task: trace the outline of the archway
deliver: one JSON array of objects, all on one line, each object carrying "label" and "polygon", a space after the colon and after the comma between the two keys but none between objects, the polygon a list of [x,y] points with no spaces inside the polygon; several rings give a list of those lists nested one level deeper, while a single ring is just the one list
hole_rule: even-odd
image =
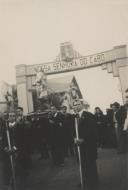
[{"label": "archway", "polygon": [[107,71],[108,73],[112,73],[114,78],[115,77],[119,77],[120,82],[123,101],[125,101],[125,90],[127,89],[128,85],[128,62],[126,49],[126,45],[118,46],[117,46],[112,49],[111,50],[92,55],[86,56],[82,56],[74,50],[72,45],[70,42],[61,44],[60,49],[61,50],[59,55],[56,59],[56,60],[52,62],[39,64],[35,65],[17,65],[16,68],[16,78],[18,97],[19,105],[23,107],[24,109],[25,114],[33,111],[33,106],[32,93],[30,90],[35,80],[35,67],[42,67],[47,75],[55,74],[73,71],[78,70],[86,69],[94,67],[101,66],[102,69]]}]

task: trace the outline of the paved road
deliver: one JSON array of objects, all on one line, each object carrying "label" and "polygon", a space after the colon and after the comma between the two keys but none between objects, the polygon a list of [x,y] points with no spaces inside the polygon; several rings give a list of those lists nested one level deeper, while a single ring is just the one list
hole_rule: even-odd
[{"label": "paved road", "polygon": [[[35,170],[34,168],[32,174],[28,180],[32,181],[31,186],[29,186],[31,190],[43,190],[41,189],[50,190],[78,190],[77,184],[78,184],[80,180],[79,177],[79,168],[75,158],[68,158],[65,162],[65,166],[62,168],[54,168],[51,166],[51,162],[50,160],[46,161],[35,161],[34,166]],[[126,186],[127,178],[126,180],[128,168],[128,162],[127,158],[128,158],[126,155],[117,155],[116,150],[110,149],[104,149],[98,151],[99,153],[99,157],[97,161],[98,171],[100,179],[100,189],[103,190],[127,190]]]},{"label": "paved road", "polygon": [[[80,181],[79,176],[79,168],[75,158],[70,158],[66,159],[65,164],[65,166],[60,168],[54,167],[51,164],[51,160],[39,160],[37,155],[33,156],[33,168],[31,172],[31,174],[28,179],[28,187],[24,190],[77,190],[81,189],[77,187],[77,185]],[[110,149],[101,149],[103,150],[98,150],[99,154],[99,157],[97,161],[98,171],[100,179],[100,190],[128,190],[127,181],[128,183],[128,155],[120,155],[116,153],[116,150]]]}]

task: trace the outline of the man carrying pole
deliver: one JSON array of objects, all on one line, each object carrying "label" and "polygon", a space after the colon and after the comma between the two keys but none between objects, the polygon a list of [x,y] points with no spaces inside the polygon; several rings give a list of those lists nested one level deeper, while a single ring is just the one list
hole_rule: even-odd
[{"label": "man carrying pole", "polygon": [[[80,146],[77,146],[78,156],[79,162],[80,176],[81,184],[81,188],[84,189],[84,180],[83,176],[82,169],[81,157]],[[75,143],[78,145],[80,145],[83,141],[84,140],[79,138],[78,127],[79,116],[76,115],[75,120],[75,126],[76,136]]]},{"label": "man carrying pole", "polygon": [[[16,186],[15,173],[14,160],[13,155],[16,150],[16,148],[13,144],[13,147],[12,147],[10,139],[10,135],[8,127],[10,127],[14,128],[11,130],[13,130],[13,134],[14,132],[15,121],[13,122],[9,122],[9,126],[8,125],[7,121],[6,124],[6,130],[8,145],[8,152],[10,155],[11,168],[12,172],[12,181],[13,189],[16,190]],[[15,115],[9,115],[9,117],[15,117]],[[14,140],[13,138],[12,140]]]},{"label": "man carrying pole", "polygon": [[97,140],[96,127],[96,123],[94,115],[86,110],[85,109],[85,105],[79,100],[78,100],[74,102],[74,110],[77,116],[77,120],[75,117],[75,121],[76,137],[75,142],[78,147],[78,152],[80,168],[81,186],[82,190],[85,187],[90,190],[96,190],[98,187],[98,178],[96,162],[97,156]]},{"label": "man carrying pole", "polygon": [[15,125],[15,113],[11,112],[10,114],[9,112],[9,119],[4,121],[4,127],[2,136],[3,152],[3,170],[4,182],[6,186],[7,184],[7,189],[9,190],[11,189],[16,190],[16,185],[15,174],[14,157],[14,153],[16,150],[15,146],[13,145],[15,144],[14,141]]}]

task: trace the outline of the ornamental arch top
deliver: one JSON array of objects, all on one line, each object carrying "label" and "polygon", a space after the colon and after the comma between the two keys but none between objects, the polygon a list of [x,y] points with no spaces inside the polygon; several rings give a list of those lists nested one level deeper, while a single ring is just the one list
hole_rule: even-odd
[{"label": "ornamental arch top", "polygon": [[40,67],[42,68],[47,75],[60,73],[73,71],[90,68],[93,67],[101,66],[102,69],[107,71],[108,73],[112,73],[114,77],[119,77],[121,88],[123,100],[125,103],[125,91],[128,87],[128,63],[127,50],[127,46],[125,45],[117,46],[113,47],[113,49],[99,53],[87,56],[82,56],[77,52],[74,50],[72,45],[70,42],[60,43],[60,53],[55,60],[56,61],[51,62],[38,64],[34,65],[24,65],[24,64],[16,66],[16,77],[17,89],[18,99],[19,105],[23,107],[25,113],[32,112],[33,110],[33,102],[31,89],[35,79],[36,71],[35,73],[35,68]]}]

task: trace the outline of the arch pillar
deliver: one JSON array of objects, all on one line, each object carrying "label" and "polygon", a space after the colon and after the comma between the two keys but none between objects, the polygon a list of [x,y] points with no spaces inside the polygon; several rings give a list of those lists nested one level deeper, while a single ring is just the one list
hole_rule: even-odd
[{"label": "arch pillar", "polygon": [[122,59],[118,59],[116,62],[118,68],[119,76],[119,77],[121,88],[123,101],[125,104],[125,92],[128,87],[128,58],[124,58]]},{"label": "arch pillar", "polygon": [[128,63],[127,50],[127,46],[125,45],[121,45],[123,46],[115,46],[114,49],[115,58],[110,62],[101,64],[103,70],[107,70],[108,73],[112,73],[114,77],[118,77],[120,82],[121,89],[122,95],[123,103],[125,103],[125,92],[128,87]]},{"label": "arch pillar", "polygon": [[[27,73],[27,69],[26,65],[23,64],[21,65],[16,66],[16,76],[17,90],[18,102],[18,106],[24,107],[23,108],[24,110],[24,114],[26,114],[31,111],[33,111],[33,109],[30,110],[30,105],[33,106],[32,101],[33,103],[32,98],[32,93],[28,91],[28,84]],[[31,101],[31,104],[29,104],[29,101]]]}]

